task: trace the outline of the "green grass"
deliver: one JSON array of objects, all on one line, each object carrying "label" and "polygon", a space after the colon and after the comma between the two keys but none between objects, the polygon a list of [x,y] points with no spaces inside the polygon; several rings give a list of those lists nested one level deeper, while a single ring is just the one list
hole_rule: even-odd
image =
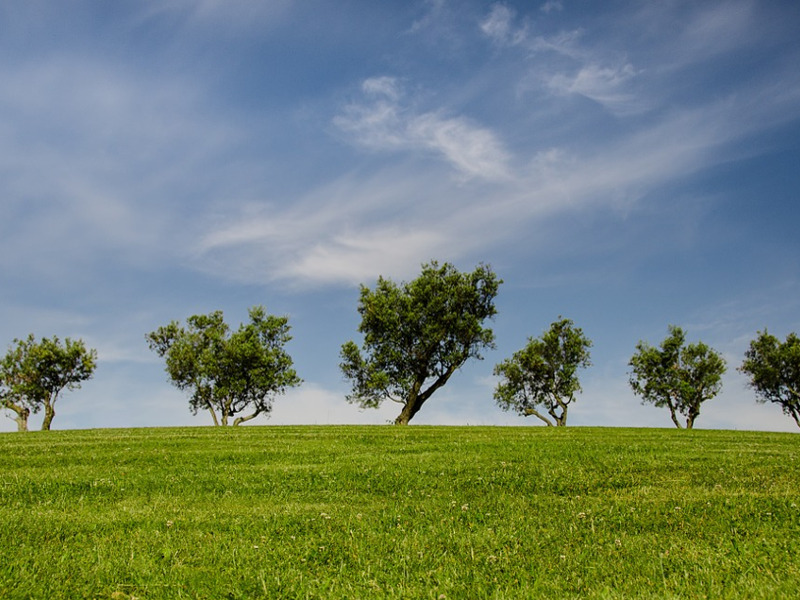
[{"label": "green grass", "polygon": [[0,435],[0,599],[11,598],[447,598],[796,598],[800,590],[800,437],[794,434],[594,428],[481,428],[328,426],[76,431]]}]

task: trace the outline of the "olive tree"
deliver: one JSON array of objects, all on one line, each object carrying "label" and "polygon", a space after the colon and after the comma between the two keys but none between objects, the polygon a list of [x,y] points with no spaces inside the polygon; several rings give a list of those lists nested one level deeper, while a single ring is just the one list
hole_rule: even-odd
[{"label": "olive tree", "polygon": [[148,334],[146,338],[151,349],[166,359],[166,370],[173,384],[179,389],[191,392],[189,404],[193,415],[200,410],[208,410],[215,425],[237,425],[271,412],[274,397],[301,383],[292,366],[293,362],[283,346],[290,340],[288,318],[268,315],[262,305],[249,309],[250,321],[232,333],[224,320],[222,311],[188,317],[184,328],[174,321]]},{"label": "olive tree", "polygon": [[0,362],[0,406],[12,411],[19,431],[27,431],[29,414],[45,409],[41,430],[50,430],[55,414],[55,404],[64,390],[80,389],[82,382],[91,378],[96,367],[97,355],[95,349],[87,349],[83,341],[66,338],[63,343],[57,337],[37,339],[31,333],[26,340],[15,339],[7,353]]},{"label": "olive tree", "polygon": [[686,428],[691,429],[700,413],[701,404],[715,396],[721,388],[721,378],[727,368],[720,354],[702,342],[685,345],[685,333],[680,327],[670,326],[668,335],[658,349],[640,341],[636,346],[637,351],[630,360],[631,373],[629,381],[634,393],[641,396],[643,403],[651,403],[658,407],[668,407],[673,422],[678,429],[682,427],[677,415],[684,415]]},{"label": "olive tree", "polygon": [[581,390],[577,370],[591,365],[589,348],[593,345],[580,328],[575,327],[572,320],[559,317],[539,339],[529,338],[526,346],[495,367],[494,374],[502,379],[495,388],[494,398],[503,410],[513,410],[524,416],[534,415],[549,426],[566,426],[568,408],[575,400],[575,394]]},{"label": "olive tree", "polygon": [[771,402],[779,405],[787,416],[791,416],[800,428],[800,338],[794,333],[789,333],[784,343],[766,331],[758,333],[757,339],[751,341],[749,348],[746,352],[744,361],[739,370],[750,377],[750,385],[756,392],[758,401],[762,403]]},{"label": "olive tree", "polygon": [[401,404],[402,408],[394,423],[401,425],[408,424],[434,392],[446,384],[450,377],[470,358],[481,358],[481,349],[494,347],[494,335],[492,330],[484,326],[484,322],[496,314],[494,300],[501,282],[488,265],[480,265],[472,272],[460,272],[452,264],[432,262],[422,265],[422,272],[415,280],[398,284],[380,276],[374,290],[362,285],[358,309],[362,319],[358,330],[364,335],[363,352],[353,340],[342,345],[340,366],[345,376],[353,385],[347,400],[364,408],[377,408],[386,399]]}]

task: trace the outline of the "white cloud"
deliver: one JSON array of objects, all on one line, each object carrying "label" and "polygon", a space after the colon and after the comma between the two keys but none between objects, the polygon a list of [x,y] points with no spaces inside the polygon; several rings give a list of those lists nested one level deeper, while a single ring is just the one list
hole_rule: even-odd
[{"label": "white cloud", "polygon": [[350,136],[357,143],[368,148],[378,150],[402,150],[411,151],[430,150],[444,158],[464,175],[492,180],[507,178],[509,174],[508,162],[509,156],[495,133],[488,128],[482,127],[463,117],[445,117],[438,111],[416,112],[413,107],[401,104],[401,92],[395,79],[387,77],[367,79],[361,87],[373,101],[366,103],[355,103],[347,106],[344,113],[334,118],[334,124]]},{"label": "white cloud", "polygon": [[396,78],[387,76],[368,78],[362,82],[362,89],[366,94],[385,97],[393,102],[398,101],[401,95],[399,83]]},{"label": "white cloud", "polygon": [[534,53],[543,52],[552,52],[559,55],[581,61],[586,60],[592,53],[581,47],[580,43],[585,34],[584,29],[574,29],[547,36],[538,36],[529,41],[529,50]]},{"label": "white cloud", "polygon": [[411,33],[416,33],[434,25],[442,16],[447,0],[425,0],[425,11],[422,17],[414,21],[409,31]]},{"label": "white cloud", "polygon": [[446,238],[432,229],[417,229],[405,230],[394,227],[374,227],[367,230],[346,235],[336,235],[325,242],[317,244],[301,252],[297,258],[276,269],[275,274],[278,278],[297,279],[319,283],[334,283],[345,282],[356,284],[373,279],[379,273],[389,273],[406,277],[420,264],[441,254],[446,247]]},{"label": "white cloud", "polygon": [[513,10],[503,4],[494,4],[490,12],[485,19],[479,26],[485,35],[499,42],[507,42],[511,31],[512,22],[515,15]]},{"label": "white cloud", "polygon": [[367,178],[354,173],[310,191],[286,208],[274,204],[246,205],[239,210],[228,208],[226,218],[208,220],[205,233],[195,244],[195,264],[200,268],[237,280],[267,282],[279,280],[301,286],[337,283],[350,285],[374,278],[379,274],[406,276],[417,270],[420,264],[434,258],[458,254],[460,245],[453,247],[449,221],[442,217],[453,210],[446,191],[452,182],[437,177],[435,171],[416,170],[413,177],[402,167],[378,172]]},{"label": "white cloud", "polygon": [[630,91],[627,84],[638,74],[631,64],[626,63],[616,67],[604,67],[594,64],[588,64],[579,69],[575,75],[570,77],[560,73],[553,76],[549,82],[549,87],[557,93],[566,95],[571,94],[577,94],[590,99],[602,105],[613,113],[623,115],[639,112],[645,108],[645,104]]},{"label": "white cloud", "polygon": [[393,422],[400,410],[399,405],[388,401],[378,409],[362,409],[346,401],[344,393],[329,390],[318,384],[311,382],[304,382],[300,387],[291,389],[283,396],[277,397],[273,405],[273,410],[268,420],[259,419],[253,424],[291,425],[310,424],[373,424],[378,425]]},{"label": "white cloud", "polygon": [[517,28],[515,24],[516,13],[513,9],[504,4],[494,4],[489,13],[480,24],[481,31],[496,44],[503,46],[527,45],[529,38],[528,26],[524,25]]},{"label": "white cloud", "polygon": [[540,12],[548,13],[556,11],[563,11],[563,3],[559,0],[549,0],[543,4],[540,8]]},{"label": "white cloud", "polygon": [[439,152],[452,164],[467,175],[493,180],[507,179],[510,175],[507,165],[509,157],[494,133],[489,129],[478,127],[461,118],[444,118],[432,113],[417,116],[408,123],[407,130],[410,140]]}]

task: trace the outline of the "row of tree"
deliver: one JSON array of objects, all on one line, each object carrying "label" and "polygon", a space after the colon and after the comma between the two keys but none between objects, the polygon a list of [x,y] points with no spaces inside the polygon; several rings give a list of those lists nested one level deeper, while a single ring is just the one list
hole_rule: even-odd
[{"label": "row of tree", "polygon": [[[364,408],[377,408],[386,400],[398,403],[401,408],[395,424],[408,424],[435,392],[470,358],[480,359],[483,350],[494,347],[494,333],[485,323],[496,314],[495,300],[501,281],[488,265],[478,265],[473,272],[459,272],[453,265],[433,262],[424,265],[417,279],[399,284],[380,276],[374,290],[362,285],[358,307],[362,347],[350,340],[342,346],[340,368],[352,387],[347,400]],[[290,340],[288,318],[269,315],[261,305],[249,309],[249,322],[232,332],[219,311],[187,318],[185,327],[174,321],[146,335],[150,348],[165,359],[167,375],[176,387],[189,393],[191,412],[209,411],[215,425],[237,425],[270,412],[275,397],[302,383],[284,346]],[[559,317],[539,338],[529,338],[526,346],[493,368],[498,381],[493,397],[501,408],[537,418],[550,426],[566,426],[568,410],[581,388],[577,370],[590,366],[591,342],[571,320]],[[668,409],[674,426],[692,428],[703,403],[718,394],[726,365],[720,354],[702,342],[687,344],[683,329],[670,325],[668,337],[657,348],[640,341],[630,361],[630,386],[643,402]],[[16,340],[0,363],[0,406],[12,412],[21,432],[26,430],[29,414],[45,410],[43,429],[49,429],[55,414],[54,404],[63,390],[76,388],[94,373],[97,355],[80,340],[36,339],[31,335],[25,340]],[[759,402],[774,402],[800,426],[800,338],[793,332],[782,342],[764,330],[751,343],[739,370],[747,375]]]}]

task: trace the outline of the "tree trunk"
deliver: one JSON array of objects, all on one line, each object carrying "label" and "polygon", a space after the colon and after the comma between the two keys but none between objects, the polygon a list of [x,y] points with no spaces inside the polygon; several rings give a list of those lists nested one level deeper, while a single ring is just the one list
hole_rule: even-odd
[{"label": "tree trunk", "polygon": [[686,429],[692,429],[695,421],[698,416],[699,416],[700,412],[700,403],[698,402],[696,406],[690,408],[686,420]]},{"label": "tree trunk", "polygon": [[17,424],[18,432],[28,432],[28,418],[30,414],[30,409],[26,408],[19,408],[17,409],[13,409],[18,415],[14,419]]},{"label": "tree trunk", "polygon": [[0,408],[4,408],[14,412],[16,416],[13,419],[17,425],[17,432],[28,432],[28,420],[31,410],[23,405],[15,404],[6,398],[0,406]]},{"label": "tree trunk", "polygon": [[678,429],[679,429],[683,428],[678,419],[675,408],[670,400],[669,402],[668,400],[668,407],[670,411],[671,418],[673,422]]},{"label": "tree trunk", "polygon": [[531,415],[535,416],[542,421],[548,426],[553,426],[553,423],[544,416],[534,409],[532,408],[526,408],[524,414],[526,416],[531,416]]},{"label": "tree trunk", "polygon": [[238,417],[233,421],[233,426],[237,426],[243,423],[251,420],[255,418],[264,411],[259,410],[249,415]]},{"label": "tree trunk", "polygon": [[456,366],[450,366],[445,373],[441,375],[432,383],[428,389],[421,393],[419,391],[424,382],[425,377],[421,377],[417,379],[401,412],[395,420],[395,425],[408,425],[409,421],[417,414],[426,400],[439,388],[443,386],[448,380],[455,370]]},{"label": "tree trunk", "polygon": [[49,431],[51,427],[52,422],[55,415],[55,411],[52,404],[48,403],[49,404],[45,404],[45,413],[41,429],[43,431]]},{"label": "tree trunk", "polygon": [[409,421],[414,417],[421,407],[422,403],[419,399],[419,395],[415,394],[412,395],[405,404],[401,412],[395,420],[394,425],[408,425]]},{"label": "tree trunk", "polygon": [[206,402],[207,408],[207,409],[211,415],[213,420],[214,426],[219,426],[219,421],[217,417],[216,413],[211,402],[207,400]]},{"label": "tree trunk", "polygon": [[560,416],[556,420],[557,427],[558,426],[566,426],[567,418],[567,406],[563,404],[562,408],[562,412]]}]

